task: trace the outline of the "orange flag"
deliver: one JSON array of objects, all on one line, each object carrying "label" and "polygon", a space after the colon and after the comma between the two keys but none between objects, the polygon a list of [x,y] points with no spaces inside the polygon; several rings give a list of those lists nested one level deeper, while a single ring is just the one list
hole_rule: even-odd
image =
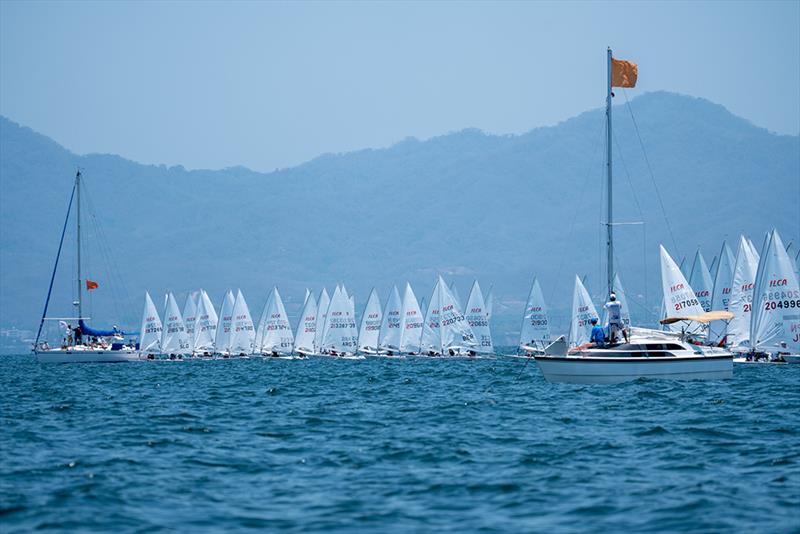
[{"label": "orange flag", "polygon": [[100,285],[95,281],[94,281],[87,279],[86,282],[86,286],[87,290],[97,289]]},{"label": "orange flag", "polygon": [[617,87],[630,88],[635,87],[638,74],[638,65],[629,61],[613,59],[612,57],[612,87]]}]

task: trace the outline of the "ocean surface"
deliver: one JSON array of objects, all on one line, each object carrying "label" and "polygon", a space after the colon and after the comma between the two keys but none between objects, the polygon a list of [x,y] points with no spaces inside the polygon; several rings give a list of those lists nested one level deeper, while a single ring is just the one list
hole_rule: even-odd
[{"label": "ocean surface", "polygon": [[241,531],[254,529],[295,532],[526,532],[543,531],[800,532],[800,366],[738,365],[733,380],[708,382],[639,381],[613,386],[556,385],[545,382],[534,362],[521,359],[444,360],[426,359],[346,361],[329,359],[150,362],[108,365],[39,365],[28,356],[0,356],[0,531],[52,530],[74,532]]}]

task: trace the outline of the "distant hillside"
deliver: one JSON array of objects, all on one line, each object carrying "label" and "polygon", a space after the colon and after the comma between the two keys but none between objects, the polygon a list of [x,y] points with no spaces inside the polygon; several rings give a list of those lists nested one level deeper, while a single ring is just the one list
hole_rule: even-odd
[{"label": "distant hillside", "polygon": [[[485,288],[495,285],[498,336],[513,337],[532,275],[538,275],[559,321],[569,304],[574,273],[587,274],[590,291],[599,295],[602,273],[600,264],[604,170],[603,110],[598,108],[549,128],[539,128],[518,136],[492,136],[470,129],[422,141],[410,138],[386,149],[324,155],[297,167],[262,175],[240,167],[208,172],[139,164],[111,155],[74,155],[47,137],[0,118],[0,325],[31,329],[38,323],[75,169],[82,168],[94,210],[102,226],[122,283],[114,283],[103,270],[103,239],[87,237],[88,274],[102,285],[92,295],[91,313],[98,323],[137,324],[144,289],[160,295],[168,288],[180,293],[202,285],[218,302],[225,288],[241,286],[257,316],[272,284],[279,285],[292,314],[301,303],[304,288],[345,282],[362,304],[373,284],[384,298],[392,283],[412,282],[420,298],[429,294],[437,271],[455,279],[464,299],[475,276]],[[615,108],[616,220],[646,224],[618,227],[618,260],[634,316],[644,320],[660,299],[657,245],[663,242],[678,260],[701,246],[710,264],[722,241],[746,231],[758,243],[767,229],[776,225],[787,241],[800,237],[800,138],[772,134],[705,100],[662,92],[646,94],[630,101],[675,241],[671,237],[630,114],[624,105]],[[53,305],[58,313],[69,313],[73,255],[68,243]],[[110,306],[112,291],[122,297],[120,307]],[[88,236],[95,224],[86,224]]]}]

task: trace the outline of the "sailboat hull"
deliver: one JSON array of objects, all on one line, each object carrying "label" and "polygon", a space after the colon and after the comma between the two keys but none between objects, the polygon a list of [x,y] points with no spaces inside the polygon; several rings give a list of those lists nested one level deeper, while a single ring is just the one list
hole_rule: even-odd
[{"label": "sailboat hull", "polygon": [[38,362],[43,363],[121,363],[141,360],[139,353],[135,351],[95,350],[57,350],[39,351],[35,353]]},{"label": "sailboat hull", "polygon": [[553,356],[535,355],[534,357],[545,378],[550,382],[588,384],[614,384],[643,378],[689,380],[711,380],[730,379],[733,375],[733,355],[675,357],[663,358],[633,357],[621,358]]}]

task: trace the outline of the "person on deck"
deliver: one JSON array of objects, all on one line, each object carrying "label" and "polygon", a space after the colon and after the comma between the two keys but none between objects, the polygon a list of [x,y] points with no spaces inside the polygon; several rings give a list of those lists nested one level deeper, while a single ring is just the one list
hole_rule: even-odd
[{"label": "person on deck", "polygon": [[597,348],[603,348],[605,345],[605,332],[603,328],[597,324],[599,319],[593,317],[591,319],[592,329],[591,333],[590,340]]},{"label": "person on deck", "polygon": [[627,344],[628,341],[628,336],[623,324],[621,314],[621,304],[617,299],[615,293],[611,292],[609,297],[609,301],[604,306],[608,313],[608,323],[609,339],[611,343],[618,343],[618,333],[621,331]]}]

